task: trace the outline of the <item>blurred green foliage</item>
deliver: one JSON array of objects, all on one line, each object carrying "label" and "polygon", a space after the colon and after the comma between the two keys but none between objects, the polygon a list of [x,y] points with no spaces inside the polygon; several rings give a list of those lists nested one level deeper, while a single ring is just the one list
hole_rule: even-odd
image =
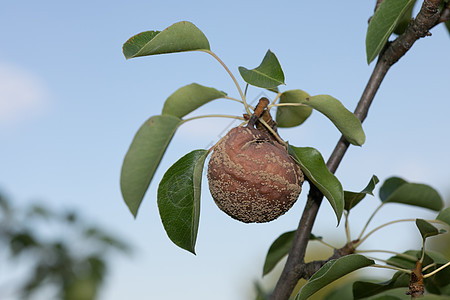
[{"label": "blurred green foliage", "polygon": [[130,253],[130,247],[118,238],[105,232],[96,226],[90,225],[75,212],[58,212],[41,205],[33,204],[23,208],[14,207],[6,198],[0,195],[0,246],[2,250],[0,260],[6,259],[6,262],[0,262],[3,271],[9,267],[13,271],[17,269],[25,269],[24,275],[19,278],[6,278],[5,282],[0,282],[0,300],[7,296],[17,299],[30,299],[40,293],[53,293],[52,299],[75,300],[95,300],[107,274],[109,262],[111,252]]}]

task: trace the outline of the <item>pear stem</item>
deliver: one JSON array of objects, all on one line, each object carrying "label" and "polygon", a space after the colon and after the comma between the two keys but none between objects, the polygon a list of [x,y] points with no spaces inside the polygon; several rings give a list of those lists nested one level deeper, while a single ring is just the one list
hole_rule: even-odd
[{"label": "pear stem", "polygon": [[257,120],[261,117],[264,112],[264,111],[270,102],[267,98],[263,97],[262,97],[256,107],[248,122],[247,126],[250,127],[254,127],[255,124]]}]

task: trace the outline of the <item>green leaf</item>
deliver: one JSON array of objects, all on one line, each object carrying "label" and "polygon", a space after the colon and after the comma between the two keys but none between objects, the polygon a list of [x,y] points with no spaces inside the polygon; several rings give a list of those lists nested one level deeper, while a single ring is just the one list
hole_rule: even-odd
[{"label": "green leaf", "polygon": [[263,288],[259,282],[254,282],[254,288],[257,294],[255,300],[267,300],[269,296],[269,294],[265,292]]},{"label": "green leaf", "polygon": [[154,116],[147,120],[140,128],[136,134],[130,146],[126,155],[122,166],[120,183],[121,187],[121,191],[125,202],[133,215],[136,217],[138,209],[165,151],[177,128],[181,124],[181,119],[169,115],[161,116]]},{"label": "green leaf", "polygon": [[207,150],[194,150],[181,158],[166,171],[159,185],[158,192],[158,206],[162,222],[169,237],[176,245],[195,254],[195,244],[198,230],[200,211],[201,180],[204,162],[208,154]]},{"label": "green leaf", "polygon": [[438,192],[430,186],[424,184],[410,183],[396,177],[394,177],[387,180],[380,189],[380,199],[385,203],[401,203],[426,208],[436,211],[442,210],[443,205],[443,201]]},{"label": "green leaf", "polygon": [[288,150],[289,154],[292,155],[297,164],[298,164],[303,172],[308,178],[322,193],[328,200],[332,207],[336,215],[339,224],[343,212],[344,204],[344,194],[342,186],[338,179],[328,170],[322,156],[319,151],[311,147],[297,147],[289,145]]},{"label": "green leaf", "polygon": [[333,286],[332,290],[320,299],[331,300],[338,300],[349,299],[353,299],[352,287],[353,283],[353,282],[348,282]]},{"label": "green leaf", "polygon": [[346,109],[340,101],[329,95],[316,95],[308,99],[303,103],[309,106],[325,115],[338,129],[351,144],[361,146],[365,141],[365,135],[360,121],[353,113]]},{"label": "green leaf", "polygon": [[374,264],[375,262],[373,260],[369,259],[364,256],[356,254],[352,254],[340,258],[331,260],[324,265],[321,269],[318,270],[302,288],[295,298],[297,300],[302,300],[306,299],[324,287],[342,277],[354,271]]},{"label": "green leaf", "polygon": [[223,92],[213,88],[207,87],[194,83],[180,88],[167,98],[164,104],[162,112],[163,115],[172,115],[181,118],[203,105],[211,101],[216,99],[225,97],[227,94]]},{"label": "green leaf", "polygon": [[311,233],[309,239],[309,241],[317,240],[321,240],[324,238],[321,236],[317,236]]},{"label": "green leaf", "polygon": [[402,185],[407,183],[408,182],[398,177],[390,177],[384,182],[379,191],[379,196],[381,201],[384,202],[388,199],[390,195]]},{"label": "green leaf", "polygon": [[427,255],[425,256],[430,258],[432,262],[437,264],[438,265],[443,265],[447,263],[448,263],[449,260],[442,254],[441,253],[429,250],[426,250],[425,253]]},{"label": "green leaf", "polygon": [[368,185],[360,192],[365,194],[369,194],[373,196],[373,191],[375,188],[376,184],[380,183],[379,182],[379,180],[377,176],[375,175],[373,175],[368,184]]},{"label": "green leaf", "polygon": [[263,276],[271,272],[278,262],[284,257],[288,254],[293,241],[296,230],[292,231],[286,232],[281,235],[273,242],[268,251],[265,261],[263,269]]},{"label": "green leaf", "polygon": [[123,46],[123,53],[126,59],[142,56],[179,52],[201,50],[210,50],[210,46],[208,41],[204,34],[193,24],[187,21],[183,21],[174,24],[162,31],[148,31],[137,34],[126,41]]},{"label": "green leaf", "polygon": [[[449,282],[450,274],[450,266],[448,266],[443,269],[434,275],[425,280],[426,288],[429,289],[433,285],[434,289],[438,289],[440,293],[441,294],[445,295],[450,296],[450,280]],[[426,272],[430,272],[434,270],[433,269],[443,266],[445,264],[439,264],[434,268],[430,269]]]},{"label": "green leaf", "polygon": [[416,2],[416,0],[413,1],[413,2],[404,13],[401,19],[400,19],[393,32],[398,35],[400,35],[404,33],[408,27],[411,22],[412,14],[414,6]]},{"label": "green leaf", "polygon": [[360,299],[375,295],[389,290],[401,287],[408,287],[410,278],[409,279],[409,274],[405,273],[399,271],[395,273],[393,277],[389,281],[381,283],[376,283],[361,281],[356,281],[353,285],[353,295],[354,299]]},{"label": "green leaf", "polygon": [[427,294],[422,297],[419,299],[428,300],[450,300],[450,296],[448,295],[443,295],[431,294]]},{"label": "green leaf", "polygon": [[428,222],[422,219],[416,219],[416,225],[418,228],[420,232],[423,239],[426,239],[427,237],[434,236],[439,234],[439,230],[434,226]]},{"label": "green leaf", "polygon": [[[284,257],[289,253],[296,231],[295,230],[284,233],[277,238],[272,244],[269,249],[266,257],[263,269],[263,276],[271,272],[278,263]],[[310,234],[309,241],[317,240],[321,240],[322,237]]]},{"label": "green leaf", "polygon": [[268,50],[263,60],[259,66],[255,69],[249,70],[242,66],[238,68],[241,75],[245,82],[251,85],[263,88],[270,89],[274,88],[284,83],[285,78],[280,64],[274,53]]},{"label": "green leaf", "polygon": [[368,194],[372,195],[373,197],[373,191],[376,185],[379,181],[380,180],[376,177],[378,176],[373,175],[367,186],[360,192],[359,193],[355,192],[348,191],[344,191],[344,199],[345,203],[344,208],[345,210],[349,211],[354,207]]},{"label": "green leaf", "polygon": [[[297,126],[301,124],[310,116],[312,112],[312,108],[308,106],[305,105],[301,106],[281,106],[277,108],[276,117],[277,127],[292,127]],[[281,93],[279,104],[288,103],[295,103],[300,104],[306,102],[306,99],[310,97],[309,94],[301,90],[292,90]]]},{"label": "green leaf", "polygon": [[280,127],[290,127],[299,125],[307,119],[311,113],[308,107],[316,110],[322,113],[333,123],[349,142],[355,145],[362,145],[365,141],[365,135],[360,121],[353,113],[346,109],[340,101],[329,95],[318,95],[309,97],[308,94],[301,90],[291,90],[282,93],[280,97],[280,103],[291,103],[302,104],[305,106],[289,107],[284,107],[282,106],[278,108],[276,121]]},{"label": "green leaf", "polygon": [[449,207],[447,208],[446,208],[441,211],[440,212],[436,218],[436,220],[439,220],[445,223],[449,226],[450,226],[450,207]]},{"label": "green leaf", "polygon": [[366,194],[365,193],[361,193],[348,191],[344,191],[344,209],[347,211],[349,211],[354,207],[361,201],[365,198]]},{"label": "green leaf", "polygon": [[373,299],[370,300],[401,300],[405,298],[400,298],[396,296],[392,295],[382,295]]},{"label": "green leaf", "polygon": [[379,54],[397,25],[402,19],[405,13],[407,13],[411,6],[414,5],[415,0],[384,0],[373,16],[369,24],[366,36],[366,52],[368,65],[370,64]]}]

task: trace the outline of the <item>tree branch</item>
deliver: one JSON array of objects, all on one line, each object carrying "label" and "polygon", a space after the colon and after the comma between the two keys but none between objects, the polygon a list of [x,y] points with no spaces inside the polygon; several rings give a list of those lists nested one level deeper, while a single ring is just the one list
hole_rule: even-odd
[{"label": "tree branch", "polygon": [[[429,35],[429,30],[437,24],[440,18],[438,8],[442,0],[425,0],[420,11],[415,19],[410,25],[403,35],[399,36],[396,40],[386,45],[383,52],[381,53],[370,78],[354,112],[354,113],[362,123],[367,115],[374,97],[390,67],[394,64],[409,50],[416,40],[422,37]],[[283,300],[289,298],[298,281],[302,278],[308,278],[316,271],[318,265],[323,265],[325,261],[313,262],[306,264],[304,258],[309,237],[319,208],[323,198],[323,194],[314,186],[310,184],[310,189],[305,207],[289,253],[287,261],[274,290],[269,299],[274,300]],[[341,137],[327,162],[327,166],[332,174],[336,171],[349,146],[349,142],[343,137]]]},{"label": "tree branch", "polygon": [[440,18],[438,22],[439,23],[441,23],[446,22],[450,20],[450,2],[447,2],[446,4],[445,2],[441,10],[440,14]]}]

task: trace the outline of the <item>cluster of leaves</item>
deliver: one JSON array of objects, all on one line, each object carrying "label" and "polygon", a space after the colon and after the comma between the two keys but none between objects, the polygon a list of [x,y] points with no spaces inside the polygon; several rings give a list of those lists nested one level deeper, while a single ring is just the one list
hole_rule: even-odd
[{"label": "cluster of leaves", "polygon": [[[347,234],[348,243],[340,249],[334,249],[336,254],[344,250],[343,256],[330,260],[319,270],[314,274],[297,295],[296,299],[306,299],[324,287],[345,275],[362,268],[380,266],[375,263],[376,258],[364,256],[360,253],[373,252],[381,252],[392,253],[391,251],[379,249],[359,251],[358,247],[375,232],[392,224],[400,222],[415,222],[423,240],[422,250],[409,250],[402,253],[397,253],[386,261],[386,267],[398,270],[389,281],[381,283],[358,281],[353,284],[353,299],[361,299],[401,287],[409,287],[411,275],[416,268],[419,261],[418,275],[423,277],[424,287],[438,299],[447,299],[438,297],[437,295],[450,296],[450,261],[439,253],[425,250],[425,240],[430,237],[445,233],[445,230],[436,228],[431,222],[443,226],[450,226],[450,208],[443,209],[443,202],[438,192],[426,184],[410,183],[398,177],[391,177],[384,182],[379,191],[380,204],[370,217],[359,236],[354,240]],[[365,235],[363,234],[375,214],[385,205],[390,203],[399,203],[428,209],[439,212],[435,220],[409,219],[395,220],[379,226]],[[288,253],[294,238],[295,231],[290,231],[283,234],[274,241],[267,254],[263,270],[263,275],[268,274]],[[350,211],[368,195],[373,195],[373,191],[378,181],[377,177],[373,176],[367,186],[360,192],[345,191],[345,210],[346,228],[348,225]],[[328,243],[324,242],[322,237],[311,235],[310,241],[317,241],[331,247]],[[398,299],[391,295],[392,299]]]},{"label": "cluster of leaves", "polygon": [[[303,90],[296,89],[280,92],[278,87],[284,84],[284,74],[276,55],[269,50],[258,67],[251,69],[239,66],[239,73],[247,85],[244,93],[228,68],[211,49],[208,40],[196,26],[188,22],[178,22],[162,31],[146,31],[132,37],[123,45],[123,52],[126,58],[190,51],[200,51],[211,55],[224,67],[237,87],[241,99],[233,98],[223,91],[193,83],[179,89],[167,98],[161,114],[150,118],[141,126],[133,140],[124,160],[121,175],[121,188],[123,197],[132,214],[136,217],[140,205],[164,154],[178,127],[186,122],[200,118],[220,115],[185,117],[201,106],[217,99],[226,99],[242,103],[249,116],[252,108],[246,101],[246,92],[249,85],[265,89],[277,94],[266,110],[276,107],[276,121],[279,127],[292,127],[300,125],[316,110],[325,115],[351,144],[360,146],[364,143],[365,137],[360,121],[336,99],[328,95],[311,96]],[[442,209],[442,200],[436,191],[430,187],[422,184],[409,183],[399,178],[391,178],[385,181],[380,190],[380,205],[368,220],[359,237],[352,241],[348,229],[350,211],[368,195],[372,194],[378,179],[374,176],[366,187],[360,192],[345,191],[337,178],[329,172],[319,151],[313,148],[287,145],[288,152],[300,167],[308,179],[327,199],[334,211],[339,222],[344,214],[348,242],[344,247],[336,250],[339,255],[326,263],[310,280],[295,298],[306,299],[318,290],[339,278],[355,270],[370,266],[378,266],[373,258],[364,256],[357,247],[374,232],[396,222],[415,222],[423,238],[423,250],[411,250],[397,254],[386,261],[387,267],[397,268],[398,272],[387,282],[379,284],[368,282],[356,282],[353,286],[353,296],[359,299],[409,285],[412,273],[422,276],[423,284],[429,292],[438,295],[448,295],[450,289],[448,279],[449,261],[441,255],[425,250],[425,241],[428,237],[444,233],[431,223],[450,224],[450,209]],[[165,229],[170,239],[180,247],[194,253],[199,221],[201,180],[203,167],[210,150],[199,149],[186,154],[167,170],[159,185],[157,198],[160,215]],[[415,0],[384,0],[369,23],[366,39],[367,60],[369,64],[380,54],[393,33],[400,35],[408,29]],[[364,235],[366,229],[375,214],[387,203],[400,203],[422,207],[440,212],[435,220],[410,219],[393,221],[378,227]],[[267,274],[289,251],[295,232],[291,231],[280,236],[269,249],[263,273]],[[309,240],[325,243],[322,238],[311,235]],[[243,120],[241,116],[221,116]],[[392,295],[385,299],[397,299]],[[448,1],[443,1],[444,8]]]},{"label": "cluster of leaves", "polygon": [[108,254],[113,250],[124,252],[129,252],[129,248],[125,243],[113,236],[104,232],[95,226],[89,226],[75,212],[59,213],[48,209],[40,205],[32,205],[28,208],[20,209],[14,207],[4,198],[0,196],[0,242],[1,248],[7,250],[8,259],[10,263],[15,263],[14,268],[20,266],[26,269],[29,276],[22,282],[15,279],[13,284],[4,282],[0,283],[3,287],[0,293],[0,299],[2,293],[17,293],[17,298],[27,299],[43,290],[53,289],[58,299],[73,300],[79,299],[88,300],[96,299],[98,291],[107,273],[108,261]]},{"label": "cluster of leaves", "polygon": [[[230,98],[226,93],[213,88],[194,83],[180,88],[166,99],[161,115],[153,116],[144,123],[136,134],[124,159],[121,175],[121,189],[123,197],[131,212],[135,216],[164,153],[179,126],[188,121],[209,116],[184,117],[199,107],[213,100],[221,98],[241,102],[249,115],[253,108],[247,104],[245,96],[233,75],[222,61],[210,49],[209,42],[201,31],[191,23],[185,21],[174,24],[162,31],[147,31],[131,37],[123,46],[123,52],[126,58],[187,51],[200,51],[212,55],[226,70],[235,83],[241,99]],[[279,127],[293,127],[302,124],[311,114],[314,109],[328,118],[351,144],[362,146],[366,139],[360,121],[335,98],[328,95],[320,95],[312,96],[301,90],[278,91],[278,86],[284,84],[284,74],[276,56],[269,50],[258,67],[250,69],[239,67],[239,72],[246,84],[272,91],[277,94],[268,109],[277,106],[276,121]],[[200,210],[200,194],[203,165],[210,150],[199,149],[186,154],[167,170],[159,185],[157,198],[160,215],[165,229],[170,239],[177,245],[193,253],[197,235]],[[309,147],[297,147],[289,145],[287,149],[309,180],[313,184],[325,195],[335,212],[338,222],[341,218],[344,207],[344,192],[339,180],[327,169],[322,156],[316,149]],[[241,116],[224,116],[244,120]]]}]

